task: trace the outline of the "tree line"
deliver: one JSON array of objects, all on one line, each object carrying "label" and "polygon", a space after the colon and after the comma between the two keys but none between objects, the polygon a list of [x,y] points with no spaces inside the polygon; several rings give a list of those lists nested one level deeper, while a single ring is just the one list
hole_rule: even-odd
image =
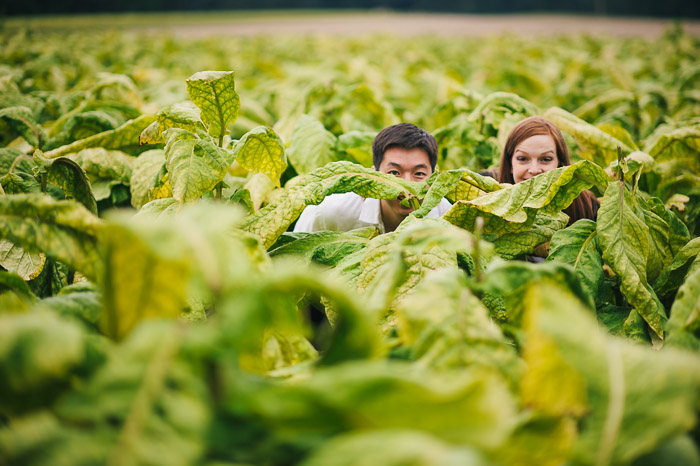
[{"label": "tree line", "polygon": [[[569,0],[565,2],[557,0],[491,0],[487,2],[475,0],[256,0],[254,9],[386,9],[398,11],[409,11],[469,13],[511,13],[546,12],[596,14],[687,18],[692,17],[700,17],[700,2],[690,2],[686,0],[637,0],[633,2],[629,0]],[[170,11],[251,10],[251,3],[246,0],[122,0],[118,2],[95,2],[91,0],[24,0],[19,2],[8,2],[0,7],[0,14],[8,16],[71,13],[92,13]]]}]

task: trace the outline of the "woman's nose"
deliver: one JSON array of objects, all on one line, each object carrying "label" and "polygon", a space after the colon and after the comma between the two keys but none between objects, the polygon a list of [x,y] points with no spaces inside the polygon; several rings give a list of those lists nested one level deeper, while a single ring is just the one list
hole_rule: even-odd
[{"label": "woman's nose", "polygon": [[543,170],[541,166],[538,163],[534,162],[529,166],[529,172],[533,174],[538,174],[543,172]]}]

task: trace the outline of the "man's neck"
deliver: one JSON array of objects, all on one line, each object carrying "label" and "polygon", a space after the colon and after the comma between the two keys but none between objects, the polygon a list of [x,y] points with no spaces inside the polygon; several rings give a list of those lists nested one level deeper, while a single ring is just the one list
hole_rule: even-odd
[{"label": "man's neck", "polygon": [[382,222],[386,233],[395,231],[398,226],[405,218],[398,216],[389,208],[385,204],[386,200],[380,200],[380,213]]}]

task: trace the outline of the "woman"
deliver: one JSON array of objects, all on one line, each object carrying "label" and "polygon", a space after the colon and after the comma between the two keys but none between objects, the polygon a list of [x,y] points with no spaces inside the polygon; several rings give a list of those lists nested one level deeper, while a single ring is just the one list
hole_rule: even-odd
[{"label": "woman", "polygon": [[[515,184],[547,171],[571,164],[568,148],[561,132],[556,126],[546,119],[538,116],[533,116],[523,120],[514,127],[509,134],[501,157],[498,182]],[[596,220],[599,203],[591,191],[585,190],[564,211],[569,217],[569,225],[582,218]]]}]

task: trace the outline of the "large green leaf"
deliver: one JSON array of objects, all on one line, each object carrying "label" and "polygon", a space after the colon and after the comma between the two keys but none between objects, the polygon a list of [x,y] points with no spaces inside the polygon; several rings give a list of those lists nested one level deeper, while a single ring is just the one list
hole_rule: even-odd
[{"label": "large green leaf", "polygon": [[72,201],[57,201],[45,195],[33,194],[27,195],[0,196],[0,236],[25,249],[32,251],[38,250],[71,266],[90,279],[94,279],[100,259],[97,249],[98,243],[103,226],[103,222],[80,204]]},{"label": "large green leaf", "polygon": [[[5,293],[7,290],[13,293],[24,302],[23,304],[29,304],[35,300],[35,296],[24,278],[12,271],[8,271],[0,270],[0,293]],[[12,308],[2,310],[7,312],[12,310]]]},{"label": "large green leaf", "polygon": [[700,340],[697,336],[697,332],[700,327],[700,270],[696,270],[688,275],[684,283],[679,289],[670,311],[670,318],[667,324],[668,340],[668,344],[684,347],[695,350],[700,350]]},{"label": "large green leaf", "polygon": [[312,116],[306,115],[302,115],[298,120],[292,134],[287,153],[290,162],[299,175],[303,175],[307,174],[318,168],[322,167],[331,162],[338,160],[335,150],[337,139],[332,133],[326,130],[321,122]]},{"label": "large green leaf", "polygon": [[[116,464],[143,464],[157,462],[179,465],[199,463],[204,452],[212,414],[210,393],[204,383],[205,379],[197,366],[182,355],[186,333],[172,321],[141,325],[125,342],[117,347],[105,365],[88,381],[61,399],[55,410],[65,429],[76,434],[100,433],[93,438],[102,446],[94,455],[93,462]],[[152,449],[154,445],[158,445],[156,454]]]},{"label": "large green leaf", "polygon": [[[104,228],[101,241],[101,253],[104,265],[99,272],[97,283],[100,287],[104,303],[104,311],[100,323],[103,333],[115,339],[122,339],[143,319],[158,317],[177,317],[186,306],[187,288],[191,273],[191,266],[187,257],[177,256],[178,250],[166,252],[145,241],[140,235],[141,231],[127,225],[112,224]],[[150,233],[151,238],[159,233],[164,241],[168,237],[161,231],[155,230]]]},{"label": "large green leaf", "polygon": [[484,217],[484,233],[499,235],[528,229],[534,222],[538,212],[545,214],[554,214],[568,207],[582,191],[594,185],[605,185],[610,179],[600,167],[588,161],[582,161],[570,166],[555,169],[520,183],[500,189],[470,200],[458,200],[444,216],[446,220],[470,231],[474,230],[476,217]]},{"label": "large green leaf", "polygon": [[68,320],[72,320],[81,324],[86,331],[93,332],[97,331],[99,324],[99,320],[102,313],[102,297],[93,284],[88,282],[81,282],[62,288],[57,295],[46,298],[37,303],[36,308],[41,309],[49,310],[60,315]]},{"label": "large green leaf", "polygon": [[514,348],[504,337],[500,329],[490,318],[487,310],[479,300],[469,292],[466,282],[466,276],[456,268],[443,268],[427,274],[410,295],[401,301],[397,307],[398,331],[402,343],[409,348],[419,367],[444,368],[475,367],[496,368],[509,381],[514,385],[519,376],[521,367]]},{"label": "large green leaf", "polygon": [[234,146],[233,151],[237,162],[244,168],[251,172],[260,172],[266,175],[279,186],[280,177],[287,167],[287,162],[285,154],[284,144],[277,134],[272,129],[261,126],[253,129],[245,134]]},{"label": "large green leaf", "polygon": [[700,125],[696,125],[679,128],[675,128],[667,126],[660,126],[646,141],[644,150],[658,161],[671,160],[682,160],[690,171],[696,173],[700,172],[700,164],[697,155],[700,150]]},{"label": "large green leaf", "polygon": [[71,377],[75,374],[86,357],[85,338],[77,325],[58,318],[54,313],[37,311],[18,314],[0,314],[0,372],[3,382],[0,386],[0,411],[6,416],[19,414],[35,409],[40,409],[56,398],[69,387]]},{"label": "large green leaf", "polygon": [[665,310],[647,280],[647,264],[650,248],[650,236],[649,227],[637,213],[640,208],[636,198],[624,182],[611,182],[605,193],[598,212],[597,233],[604,260],[621,279],[620,289],[627,299],[645,320],[658,337],[663,338],[663,324],[666,319]]},{"label": "large green leaf", "polygon": [[643,208],[644,220],[649,229],[649,254],[647,264],[647,281],[652,284],[671,262],[676,254],[688,241],[690,237],[687,227],[670,211],[666,209],[661,201],[657,198],[649,198]]},{"label": "large green leaf", "polygon": [[67,145],[48,151],[44,155],[48,158],[56,158],[72,153],[76,153],[88,148],[101,147],[107,149],[123,149],[138,146],[139,142],[139,136],[143,130],[156,120],[155,116],[143,115],[135,119],[130,120],[114,130],[107,131],[79,140]]},{"label": "large green leaf", "polygon": [[687,243],[675,256],[670,264],[664,270],[654,283],[654,289],[660,298],[672,292],[676,291],[684,281],[687,274],[700,268],[700,238],[694,238]]},{"label": "large green leaf", "polygon": [[73,160],[85,171],[92,180],[113,180],[129,186],[132,174],[132,165],[137,159],[121,151],[109,150],[101,148],[94,148],[84,150],[69,157]]},{"label": "large green leaf", "polygon": [[629,153],[633,151],[633,149],[621,141],[605,132],[570,113],[558,107],[550,107],[543,115],[563,131],[573,136],[580,145],[591,150],[601,153],[606,165],[611,162],[617,159],[617,147],[620,147],[624,152]]},{"label": "large green leaf", "polygon": [[488,293],[493,296],[498,296],[503,298],[505,302],[507,315],[501,319],[517,326],[521,325],[523,309],[524,295],[528,283],[535,281],[548,280],[563,284],[583,303],[593,312],[595,305],[592,297],[587,293],[574,269],[568,265],[556,262],[532,263],[521,261],[511,261],[495,260],[486,268],[482,281],[474,285],[475,290]]},{"label": "large green leaf", "polygon": [[577,464],[626,464],[641,454],[652,450],[666,440],[691,428],[695,423],[697,395],[700,384],[700,358],[695,354],[668,348],[659,351],[609,335],[599,327],[594,316],[557,285],[534,283],[529,286],[525,302],[532,328],[554,342],[558,354],[585,382],[589,413],[580,422],[580,434],[573,457]]},{"label": "large green leaf", "polygon": [[546,260],[567,263],[575,269],[585,290],[593,299],[597,299],[599,295],[598,291],[602,283],[604,276],[602,256],[597,247],[597,240],[596,223],[587,219],[581,219],[569,227],[555,233],[551,238],[549,254]]},{"label": "large green leaf", "polygon": [[341,134],[338,138],[337,147],[338,152],[344,152],[349,156],[349,160],[353,161],[368,168],[373,166],[372,143],[377,133],[370,131],[359,131],[356,130]]},{"label": "large green leaf", "polygon": [[453,444],[464,444],[484,448],[494,448],[503,444],[515,425],[515,401],[501,378],[492,372],[465,369],[442,371],[418,369],[405,362],[388,360],[351,362],[316,370],[308,379],[280,387],[260,387],[257,391],[256,407],[268,424],[308,441],[319,435],[361,429],[417,429]]},{"label": "large green leaf", "polygon": [[107,131],[113,130],[119,126],[119,122],[113,117],[102,111],[88,111],[72,115],[66,120],[60,132],[54,136],[50,142],[48,149],[52,149],[58,147]]},{"label": "large green leaf", "polygon": [[[276,260],[272,268],[266,268],[263,280],[260,275],[260,270],[245,268],[246,262],[241,256],[239,244],[236,248],[236,256],[229,252],[227,262],[238,257],[238,264],[227,264],[230,269],[236,271],[235,280],[229,280],[225,294],[213,304],[219,316],[217,324],[233,347],[244,353],[259,357],[265,334],[270,330],[300,335],[301,325],[298,306],[299,299],[305,295],[321,298],[332,306],[336,313],[332,333],[318,341],[322,355],[319,365],[336,365],[345,361],[372,359],[380,355],[381,348],[376,325],[377,317],[366,305],[365,301],[334,275],[313,267],[300,267],[297,261]],[[230,273],[222,275],[234,276]]]},{"label": "large green leaf", "polygon": [[515,232],[510,232],[499,235],[489,234],[484,234],[484,239],[488,241],[492,241],[495,249],[498,254],[505,259],[521,258],[528,255],[534,255],[537,247],[549,241],[556,232],[566,227],[568,220],[568,216],[562,212],[555,215],[549,215],[541,213],[537,213],[534,222],[526,228]]},{"label": "large green leaf", "polygon": [[201,109],[201,118],[212,137],[222,140],[229,124],[233,123],[237,119],[240,107],[240,99],[235,90],[234,71],[203,71],[194,74],[186,80],[187,84],[187,91],[191,100]]},{"label": "large green leaf", "polygon": [[396,199],[400,196],[418,195],[423,184],[411,182],[348,162],[337,162],[318,169],[302,178],[292,187],[285,190],[276,201],[259,210],[244,221],[241,228],[252,233],[259,235],[263,240],[265,247],[269,248],[299,215],[307,205],[320,203],[327,195],[352,191],[364,197],[382,199]]},{"label": "large green leaf", "polygon": [[182,130],[170,129],[165,132],[166,141],[165,154],[170,181],[174,197],[181,202],[190,202],[200,198],[203,194],[212,190],[223,180],[229,163],[227,153],[208,139],[198,139],[191,133]]},{"label": "large green leaf", "polygon": [[380,464],[384,466],[453,466],[484,466],[488,464],[481,454],[468,448],[451,446],[430,435],[417,430],[382,429],[382,430],[359,431],[337,436],[325,443],[301,463],[302,466],[355,466],[361,464]]},{"label": "large green leaf", "polygon": [[[434,218],[412,219],[402,224],[396,231],[379,236],[371,240],[361,259],[361,271],[354,281],[359,292],[366,295],[370,301],[370,306],[382,312],[388,311],[413,290],[430,271],[442,268],[457,268],[457,253],[469,254],[472,250],[474,241],[469,233],[453,226],[441,219]],[[393,318],[390,314],[385,330],[393,326]],[[484,253],[489,252],[485,247]]]},{"label": "large green leaf", "polygon": [[166,163],[165,154],[162,149],[154,149],[143,153],[133,162],[132,171],[132,175],[129,181],[131,189],[131,202],[132,206],[138,209],[151,200],[151,195],[152,191],[160,182],[158,176],[163,169]]},{"label": "large green leaf", "polygon": [[0,242],[0,264],[5,270],[16,273],[25,280],[30,280],[35,278],[40,274],[43,269],[46,258],[43,254],[37,253],[31,253],[7,240],[3,239]]},{"label": "large green leaf", "polygon": [[485,116],[493,108],[507,108],[513,112],[522,113],[528,116],[539,114],[539,109],[536,105],[516,94],[507,92],[495,92],[490,94],[480,101],[479,105],[473,110],[469,116],[469,120],[475,121]]},{"label": "large green leaf", "polygon": [[327,265],[335,265],[347,256],[365,248],[368,242],[379,233],[378,229],[371,227],[367,227],[345,232],[339,232],[329,231],[313,233],[286,233],[280,239],[288,236],[287,241],[269,250],[272,257],[279,257],[288,256],[302,258],[307,261],[313,261]]},{"label": "large green leaf", "polygon": [[413,213],[418,217],[422,217],[426,215],[445,198],[454,203],[459,200],[464,200],[468,201],[483,195],[503,188],[495,179],[487,176],[483,176],[468,169],[461,169],[434,173],[427,181],[426,183],[429,188],[422,202],[421,207]]},{"label": "large green leaf", "polygon": [[171,128],[177,128],[186,130],[196,134],[201,133],[207,133],[200,117],[200,113],[197,109],[187,105],[181,104],[177,104],[161,110],[157,115],[157,120],[152,123],[141,133],[139,138],[140,144],[164,144],[163,132]]},{"label": "large green leaf", "polygon": [[97,206],[90,182],[85,172],[81,166],[74,161],[66,157],[61,157],[49,160],[45,159],[38,150],[34,155],[35,160],[41,160],[40,163],[46,165],[46,178],[47,182],[61,189],[65,194],[68,199],[74,199],[82,204],[93,213],[97,215]]},{"label": "large green leaf", "polygon": [[4,122],[17,135],[21,136],[31,145],[35,148],[42,148],[47,139],[46,133],[43,129],[34,119],[31,109],[24,107],[7,107],[0,110],[0,121]]}]

